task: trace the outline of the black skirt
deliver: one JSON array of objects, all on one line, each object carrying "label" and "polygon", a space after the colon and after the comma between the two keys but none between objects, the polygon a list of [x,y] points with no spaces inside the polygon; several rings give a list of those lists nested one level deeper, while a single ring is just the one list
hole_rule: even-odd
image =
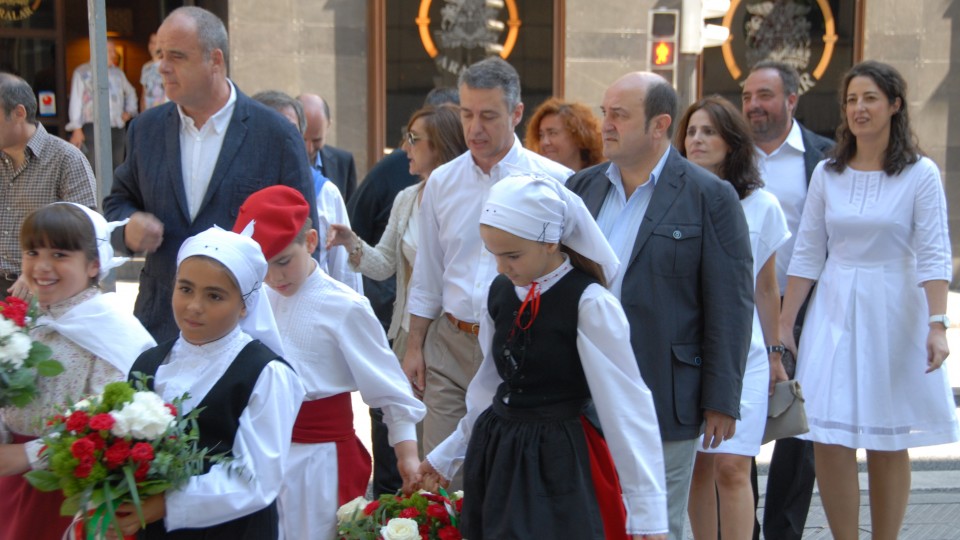
[{"label": "black skirt", "polygon": [[576,402],[535,409],[513,409],[495,399],[494,404],[479,417],[473,429],[464,463],[464,502],[462,510],[462,536],[470,540],[527,540],[535,538],[568,538],[582,540],[604,540],[604,532],[591,475],[589,452],[580,416],[585,402]]}]

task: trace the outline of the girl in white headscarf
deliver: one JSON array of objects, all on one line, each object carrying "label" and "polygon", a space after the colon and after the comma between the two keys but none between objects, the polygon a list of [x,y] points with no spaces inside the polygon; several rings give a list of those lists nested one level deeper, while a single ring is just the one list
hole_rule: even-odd
[{"label": "girl in white headscarf", "polygon": [[[25,407],[0,409],[0,476],[13,475],[0,478],[0,516],[0,538],[60,539],[70,523],[70,518],[58,516],[63,497],[59,492],[38,492],[19,475],[29,469],[46,466],[37,456],[43,444],[37,437],[43,434],[43,421],[57,412],[57,407],[86,395],[101,392],[107,383],[123,380],[138,354],[155,345],[153,338],[113,293],[102,294],[96,285],[110,270],[127,260],[114,258],[109,233],[123,222],[109,223],[99,214],[83,206],[72,203],[55,203],[37,209],[24,220],[20,236],[24,277],[42,313],[30,337],[49,346],[55,359],[63,365],[65,371],[57,376],[38,378],[38,397]],[[12,434],[3,440],[7,430]]]},{"label": "girl in white headscarf", "polygon": [[[196,529],[203,529],[204,539],[270,539],[278,536],[278,523],[275,502],[281,486],[294,422],[305,391],[295,372],[281,359],[282,350],[277,328],[261,285],[268,269],[259,245],[248,236],[213,228],[186,240],[180,249],[172,304],[180,337],[141,354],[131,370],[131,379],[139,372],[152,376],[153,389],[168,401],[188,392],[191,397],[183,402],[183,414],[202,406],[198,419],[199,445],[213,453],[227,452],[233,462],[211,465],[182,488],[152,497],[143,502],[147,538],[195,538]],[[141,523],[132,505],[122,505],[117,513],[131,512],[117,521],[126,536],[138,531]]]},{"label": "girl in white headscarf", "polygon": [[481,215],[480,233],[487,249],[496,257],[500,274],[491,285],[479,337],[485,358],[467,393],[467,413],[454,433],[426,457],[421,468],[426,488],[445,482],[464,464],[463,537],[472,539],[571,538],[586,539],[665,538],[667,529],[666,491],[659,430],[651,394],[642,379],[630,345],[629,326],[620,304],[602,285],[618,271],[617,258],[580,199],[554,180],[526,175],[505,178],[493,186]]}]

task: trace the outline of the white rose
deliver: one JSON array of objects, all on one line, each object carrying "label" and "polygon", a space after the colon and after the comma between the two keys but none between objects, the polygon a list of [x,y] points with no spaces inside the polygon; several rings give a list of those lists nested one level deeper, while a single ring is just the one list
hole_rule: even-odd
[{"label": "white rose", "polygon": [[79,410],[86,410],[90,408],[91,404],[90,399],[82,399],[74,404],[73,409],[74,411]]},{"label": "white rose", "polygon": [[160,396],[152,392],[136,392],[131,402],[126,403],[120,411],[115,411],[111,413],[116,422],[111,431],[116,436],[120,437],[131,436],[137,439],[152,440],[160,437],[175,420]]},{"label": "white rose", "polygon": [[394,518],[388,522],[387,526],[382,527],[380,530],[383,540],[420,540],[419,525],[415,520],[404,518]]},{"label": "white rose", "polygon": [[14,332],[3,339],[3,345],[0,345],[0,358],[7,362],[15,369],[19,369],[23,365],[23,361],[27,359],[32,345],[31,339],[21,332]]},{"label": "white rose", "polygon": [[452,495],[452,500],[457,500],[462,499],[464,494],[462,490],[456,490]]},{"label": "white rose", "polygon": [[341,525],[351,519],[365,508],[369,502],[363,496],[359,496],[343,505],[337,510],[336,515],[338,525]]},{"label": "white rose", "polygon": [[20,328],[10,320],[0,316],[0,339],[4,338],[20,331]]}]

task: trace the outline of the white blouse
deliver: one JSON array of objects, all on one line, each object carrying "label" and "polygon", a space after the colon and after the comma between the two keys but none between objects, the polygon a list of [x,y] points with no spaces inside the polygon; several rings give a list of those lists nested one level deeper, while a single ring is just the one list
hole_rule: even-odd
[{"label": "white blouse", "polygon": [[[660,433],[651,392],[642,379],[631,345],[628,322],[620,304],[609,291],[598,284],[590,284],[580,298],[577,334],[577,348],[590,391],[599,416],[605,438],[617,469],[627,512],[627,533],[632,534],[656,534],[668,531],[666,486]],[[466,397],[467,413],[453,433],[427,456],[427,460],[445,478],[452,478],[462,464],[473,427],[480,414],[490,407],[498,386],[502,382],[490,350],[494,332],[494,322],[485,308],[480,328],[479,341],[484,354],[482,364],[468,388]],[[542,294],[573,268],[566,260],[558,269],[539,280]],[[529,287],[515,287],[519,299],[525,298]]]},{"label": "white blouse", "polygon": [[[295,372],[282,362],[270,361],[260,374],[247,405],[240,417],[238,430],[232,447],[233,461],[227,464],[215,464],[206,474],[194,476],[183,488],[165,493],[166,510],[165,525],[167,530],[210,527],[248,515],[268,506],[277,498],[282,482],[294,422],[304,395],[304,389]],[[214,342],[197,347],[179,338],[164,363],[156,372],[155,389],[167,402],[189,391],[191,397],[182,404],[183,413],[188,413],[200,403],[251,338],[237,327],[226,336]]]}]

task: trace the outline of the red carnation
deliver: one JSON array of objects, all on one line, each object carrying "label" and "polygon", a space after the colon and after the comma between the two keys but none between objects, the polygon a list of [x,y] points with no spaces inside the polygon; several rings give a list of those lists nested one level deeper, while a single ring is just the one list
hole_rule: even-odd
[{"label": "red carnation", "polygon": [[462,498],[455,501],[455,508],[458,513],[462,513],[462,508],[463,500]]},{"label": "red carnation", "polygon": [[437,520],[445,524],[449,524],[450,522],[449,515],[446,509],[441,505],[429,505],[427,508],[427,512],[428,516]]},{"label": "red carnation", "polygon": [[133,459],[138,462],[148,462],[154,460],[154,453],[153,448],[149,443],[139,442],[132,447],[130,454]]},{"label": "red carnation", "polygon": [[115,423],[113,416],[108,413],[95,414],[90,420],[89,425],[91,429],[99,431],[112,429]]},{"label": "red carnation", "polygon": [[423,537],[423,535],[425,535],[429,536],[430,529],[430,525],[428,523],[424,523],[419,526],[419,531]]},{"label": "red carnation", "polygon": [[29,305],[23,300],[14,296],[8,296],[5,302],[0,302],[0,312],[6,318],[10,320],[19,327],[25,327],[26,321],[26,317]]},{"label": "red carnation", "polygon": [[109,469],[114,469],[122,465],[130,455],[130,444],[124,440],[118,440],[107,449],[104,454],[104,458]]},{"label": "red carnation", "polygon": [[399,514],[399,517],[412,519],[420,515],[420,512],[414,507],[404,508]]},{"label": "red carnation", "polygon": [[141,482],[146,480],[150,467],[150,462],[146,461],[140,463],[134,473],[134,477],[137,482]]},{"label": "red carnation", "polygon": [[95,448],[94,442],[84,437],[73,442],[71,446],[71,453],[76,459],[82,460],[86,457],[92,458]]},{"label": "red carnation", "polygon": [[89,420],[89,415],[83,411],[75,411],[67,418],[66,425],[67,430],[74,432],[79,432],[87,427]]},{"label": "red carnation", "polygon": [[461,540],[462,538],[460,531],[456,527],[450,526],[446,526],[438,531],[438,535],[441,540]]},{"label": "red carnation", "polygon": [[106,445],[105,440],[96,432],[92,432],[84,438],[93,442],[96,450],[102,450]]},{"label": "red carnation", "polygon": [[176,407],[172,404],[168,403],[165,403],[166,408],[168,409],[172,416],[176,417],[177,415],[177,411]]},{"label": "red carnation", "polygon": [[379,501],[373,501],[366,505],[366,506],[363,511],[365,515],[371,515],[379,506]]},{"label": "red carnation", "polygon": [[77,466],[74,471],[74,475],[78,478],[85,478],[89,476],[92,470],[94,463],[92,456],[88,456],[88,457],[80,459],[80,462]]}]

